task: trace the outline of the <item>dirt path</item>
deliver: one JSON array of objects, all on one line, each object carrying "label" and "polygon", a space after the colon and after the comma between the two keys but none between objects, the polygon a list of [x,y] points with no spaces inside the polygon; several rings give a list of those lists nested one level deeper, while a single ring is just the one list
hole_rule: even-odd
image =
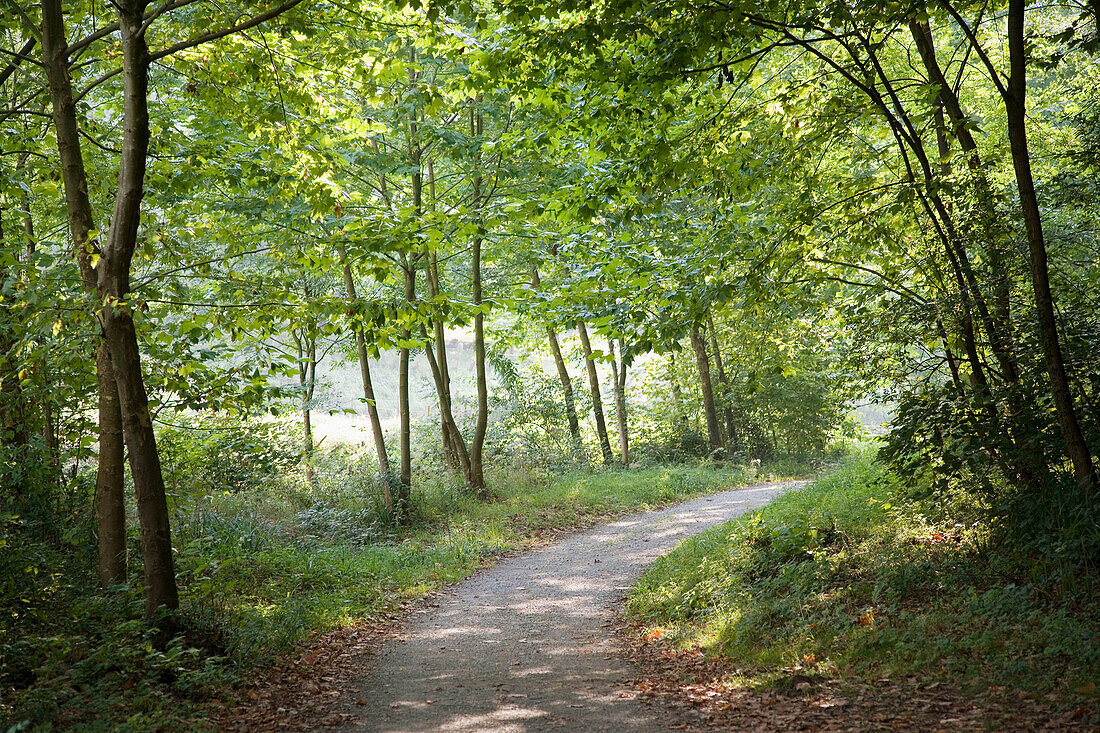
[{"label": "dirt path", "polygon": [[704,497],[663,510],[636,515],[589,530],[502,563],[458,585],[434,607],[420,611],[400,640],[387,643],[351,698],[342,730],[387,733],[434,731],[532,732],[537,731],[651,731],[665,729],[670,722],[662,708],[642,703],[630,682],[634,669],[616,653],[612,630],[615,603],[645,566],[691,535],[762,505],[797,482],[753,486]]}]

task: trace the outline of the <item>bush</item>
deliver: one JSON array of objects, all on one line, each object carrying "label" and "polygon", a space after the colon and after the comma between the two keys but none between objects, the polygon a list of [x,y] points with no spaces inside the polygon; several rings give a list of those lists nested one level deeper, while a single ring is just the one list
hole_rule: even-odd
[{"label": "bush", "polygon": [[204,413],[180,412],[165,418],[157,436],[166,485],[170,493],[178,495],[200,495],[210,492],[255,490],[277,481],[286,469],[299,461],[301,440],[287,424],[265,418],[242,416],[236,414],[209,412]]}]

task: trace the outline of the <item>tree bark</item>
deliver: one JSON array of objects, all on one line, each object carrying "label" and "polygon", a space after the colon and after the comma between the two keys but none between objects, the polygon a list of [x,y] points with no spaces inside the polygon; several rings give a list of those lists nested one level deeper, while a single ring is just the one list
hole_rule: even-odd
[{"label": "tree bark", "polygon": [[[409,391],[409,372],[410,350],[407,345],[400,348],[398,393],[400,424],[399,430],[400,462],[400,481],[395,499],[395,509],[403,522],[407,519],[408,504],[411,497],[411,421]],[[403,264],[405,283],[405,297],[407,302],[412,303],[415,299],[415,264],[406,258]],[[405,327],[402,331],[402,340],[407,343],[411,340],[411,331]]]},{"label": "tree bark", "polygon": [[[477,411],[470,451],[470,469],[467,488],[478,493],[484,493],[485,487],[483,464],[483,450],[488,421],[488,399],[487,378],[482,285],[482,247],[483,243],[481,210],[484,203],[481,190],[482,176],[477,171],[472,180],[472,207],[477,220],[478,230],[473,239],[471,272],[472,288],[472,301],[475,312],[474,324],[475,376],[477,400]],[[483,120],[481,114],[471,109],[470,117],[471,137],[479,139],[483,133]],[[475,161],[475,165],[480,166],[480,161]]]},{"label": "tree bark", "polygon": [[[978,205],[980,228],[985,237],[993,295],[994,309],[990,311],[968,258],[963,253],[959,258],[973,294],[973,298],[1006,382],[1015,383],[1019,378],[1018,366],[1013,351],[1013,337],[1010,316],[1010,285],[1002,251],[1005,234],[996,216],[992,190],[982,165],[977,143],[967,126],[968,121],[959,98],[945,78],[937,59],[929,21],[909,20],[910,31],[930,81],[939,87],[939,109],[945,110],[951,122],[951,131],[966,156],[972,182],[973,193]],[[942,158],[945,144],[938,124],[937,137]]]},{"label": "tree bark", "polygon": [[[584,460],[584,449],[576,407],[574,391],[568,369],[562,354],[556,332],[552,326],[548,325],[546,331],[549,345],[554,360],[557,373],[562,387],[567,421],[574,449],[575,459]],[[531,279],[532,285],[536,290],[541,286],[537,268],[532,265],[531,272]]]},{"label": "tree bark", "polygon": [[1009,0],[1008,39],[1010,70],[1004,101],[1006,108],[1010,148],[1028,239],[1031,274],[1042,345],[1056,410],[1077,483],[1091,493],[1095,492],[1097,478],[1091,453],[1080,427],[1060,343],[1052,293],[1050,287],[1046,245],[1030,161],[1026,128],[1026,53],[1024,33],[1024,18],[1026,7],[1024,0]]},{"label": "tree bark", "polygon": [[669,350],[668,376],[671,387],[676,420],[679,424],[681,431],[680,440],[686,430],[688,421],[684,406],[684,399],[683,392],[678,379],[675,354],[676,350]]},{"label": "tree bark", "polygon": [[[355,338],[362,385],[379,467],[379,472],[383,479],[383,496],[386,512],[392,515],[393,507],[392,489],[388,479],[391,469],[380,419],[369,365],[369,357],[362,323],[356,319],[353,312],[351,320],[352,328]],[[342,270],[349,306],[353,311],[357,302],[357,294],[351,268],[345,245],[339,244],[338,251],[342,265]]]},{"label": "tree bark", "polygon": [[[42,54],[50,91],[52,114],[67,208],[68,226],[75,259],[78,264],[85,292],[90,296],[98,296],[98,279],[91,257],[100,255],[98,243],[89,237],[93,222],[86,171],[82,157],[78,125],[69,69],[66,34],[60,0],[42,0]],[[99,452],[97,460],[97,501],[112,506],[123,506],[124,453],[121,447],[121,436],[112,434],[121,423],[121,412],[104,414],[99,415]],[[118,513],[110,513],[104,517],[108,524],[98,526],[100,564],[96,571],[101,583],[113,584],[125,582],[125,532],[118,532],[115,524]],[[117,387],[113,383],[113,369],[109,380],[103,373],[105,367],[109,369],[110,352],[97,347],[97,382],[101,393],[107,392],[106,403],[101,396],[101,405],[118,405]]]},{"label": "tree bark", "polygon": [[[410,349],[408,345],[413,335],[409,328],[403,328],[402,338],[406,345],[400,349],[399,378],[399,412],[400,478],[395,505],[400,521],[404,522],[408,520],[409,503],[411,499],[411,420],[409,390]],[[420,169],[422,149],[419,145],[419,126],[415,110],[410,110],[408,115],[407,144],[409,159],[412,167],[411,188],[415,221],[421,221],[423,213],[423,177]],[[416,258],[401,254],[405,301],[411,306],[416,301]],[[418,78],[415,67],[417,59],[416,47],[410,47],[408,73],[410,87],[415,88]]]},{"label": "tree bark", "polygon": [[138,517],[141,528],[146,587],[145,610],[151,620],[159,607],[174,609],[178,604],[165,489],[142,370],[135,326],[130,308],[130,268],[137,241],[149,141],[148,96],[148,74],[149,56],[143,29],[144,0],[117,2],[123,61],[124,101],[124,125],[117,193],[111,227],[98,268],[100,291],[107,300],[99,314],[114,369],[122,413],[125,439],[134,482]]},{"label": "tree bark", "polygon": [[100,586],[104,588],[125,583],[127,579],[126,513],[123,493],[120,489],[124,483],[124,445],[121,407],[109,350],[105,342],[99,346],[96,359],[99,395],[99,468],[96,485],[96,509],[98,533],[98,557],[97,574]]},{"label": "tree bark", "polygon": [[439,403],[441,425],[444,435],[444,445],[449,447],[454,456],[455,468],[461,470],[465,479],[469,482],[470,472],[470,458],[465,441],[455,422],[449,387],[444,381],[444,375],[436,354],[434,354],[432,340],[428,335],[425,327],[421,324],[421,334],[425,341],[425,353],[436,386]]},{"label": "tree bark", "polygon": [[[627,417],[627,408],[625,392],[625,384],[628,370],[624,362],[621,366],[616,362],[614,341],[609,339],[608,345],[611,358],[610,364],[612,373],[615,395],[616,418],[619,437],[619,445],[620,461],[623,466],[629,466],[629,439]],[[620,356],[622,351],[620,345]]]},{"label": "tree bark", "polygon": [[[443,413],[444,394],[448,405],[454,405],[450,389],[450,379],[444,319],[436,311],[431,319],[434,336],[435,362],[433,370],[437,368],[439,373],[435,379],[438,393],[440,397],[440,423],[444,461],[449,469],[462,471],[464,476],[468,476],[468,454],[464,441],[453,420],[453,413],[449,425]],[[437,308],[441,304],[442,298],[437,254],[426,245],[423,252],[427,260],[425,269],[429,295]],[[436,209],[436,185],[433,160],[429,157],[425,163],[428,181],[428,198],[427,209],[429,213],[434,214]],[[435,370],[432,377],[436,377]]]},{"label": "tree bark", "polygon": [[316,477],[312,462],[315,446],[312,427],[311,406],[315,388],[316,364],[316,335],[313,323],[308,323],[298,332],[292,333],[296,351],[300,396],[300,410],[303,430],[302,461],[305,467],[307,480],[316,489]]},{"label": "tree bark", "polygon": [[721,435],[713,393],[708,355],[707,355],[705,342],[698,324],[692,324],[691,340],[696,356],[705,417],[708,436],[708,444],[712,454],[719,454],[722,449]]},{"label": "tree bark", "polygon": [[725,370],[717,333],[712,316],[708,312],[707,329],[714,357],[715,365],[718,376],[718,380],[722,390],[722,414],[725,424],[725,433],[723,437],[723,443],[729,453],[737,451],[737,440],[736,425],[730,404],[732,389]]},{"label": "tree bark", "polygon": [[583,320],[577,319],[577,328],[583,351],[587,370],[592,401],[593,412],[604,465],[610,465],[613,461],[613,453],[611,449],[605,420],[597,370],[592,355],[592,350],[586,328]]}]

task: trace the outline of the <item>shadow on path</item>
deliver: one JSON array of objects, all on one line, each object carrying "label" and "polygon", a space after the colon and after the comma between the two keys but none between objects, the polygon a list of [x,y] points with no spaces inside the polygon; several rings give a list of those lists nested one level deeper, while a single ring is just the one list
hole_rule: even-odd
[{"label": "shadow on path", "polygon": [[386,644],[369,675],[359,683],[358,704],[348,712],[354,717],[340,730],[410,733],[433,731],[473,731],[520,733],[543,731],[654,731],[668,727],[662,710],[637,699],[630,683],[633,667],[615,654],[609,625],[614,617],[614,606],[644,567],[686,538],[768,502],[783,491],[804,482],[787,482],[753,486],[704,497],[662,510],[630,516],[503,562],[451,588],[437,607],[424,610],[411,622],[403,639]]}]

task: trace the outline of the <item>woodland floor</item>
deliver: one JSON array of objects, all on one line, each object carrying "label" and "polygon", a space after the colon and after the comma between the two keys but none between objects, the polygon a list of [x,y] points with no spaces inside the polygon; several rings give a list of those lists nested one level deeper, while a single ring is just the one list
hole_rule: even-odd
[{"label": "woodland floor", "polygon": [[626,588],[643,567],[684,538],[767,502],[786,486],[772,484],[734,490],[620,520],[568,536],[503,562],[406,610],[403,614],[314,638],[293,657],[255,677],[250,685],[237,691],[237,705],[214,705],[209,718],[220,731],[389,731],[470,730],[526,733],[569,729],[573,731],[732,730],[766,731],[1005,730],[1094,730],[1083,710],[1060,710],[1054,701],[997,689],[975,696],[917,679],[827,680],[792,672],[789,687],[760,691],[733,688],[722,681],[731,670],[696,653],[677,651],[621,622],[615,614]]}]

